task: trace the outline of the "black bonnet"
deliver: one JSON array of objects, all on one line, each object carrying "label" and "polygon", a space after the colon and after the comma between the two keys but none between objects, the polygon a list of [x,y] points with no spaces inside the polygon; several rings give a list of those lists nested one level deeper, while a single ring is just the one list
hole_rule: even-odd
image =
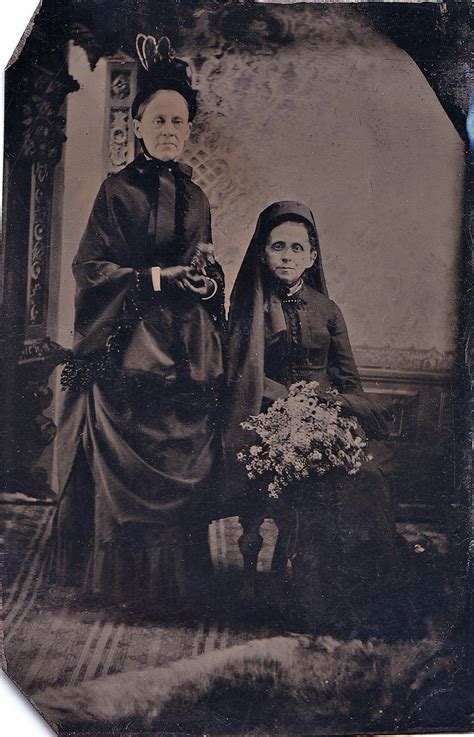
[{"label": "black bonnet", "polygon": [[190,66],[183,60],[176,58],[173,53],[168,37],[163,37],[158,41],[152,36],[145,36],[145,34],[137,34],[136,47],[141,66],[138,71],[137,84],[137,93],[132,105],[132,118],[138,118],[140,106],[145,102],[155,93],[161,90],[174,90],[183,96],[187,103],[189,111],[189,121],[193,120],[197,111],[197,91],[192,88],[192,74]]}]

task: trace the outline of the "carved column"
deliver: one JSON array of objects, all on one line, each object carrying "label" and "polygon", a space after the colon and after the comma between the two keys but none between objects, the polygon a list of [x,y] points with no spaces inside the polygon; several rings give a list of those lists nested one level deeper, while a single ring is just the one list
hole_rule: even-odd
[{"label": "carved column", "polygon": [[106,124],[106,148],[104,178],[112,173],[118,172],[135,158],[135,137],[132,130],[131,105],[136,93],[136,63],[132,60],[118,57],[110,60],[107,65],[107,87],[105,120]]},{"label": "carved column", "polygon": [[65,121],[60,111],[67,94],[80,86],[68,73],[64,50],[56,49],[52,55],[44,40],[33,36],[29,46],[7,74],[7,109],[5,133],[9,177],[6,184],[4,237],[5,247],[5,287],[4,350],[6,370],[4,409],[6,416],[2,429],[3,436],[4,472],[3,487],[10,492],[23,492],[41,499],[51,495],[46,470],[36,465],[43,450],[54,438],[56,427],[43,412],[51,405],[52,393],[47,384],[53,368],[64,360],[65,351],[48,337],[48,300],[50,245],[54,176],[62,151]]},{"label": "carved column", "polygon": [[45,337],[47,328],[48,281],[53,188],[55,168],[61,157],[62,146],[66,138],[64,134],[65,119],[58,113],[68,92],[78,89],[78,83],[67,74],[57,77],[52,70],[39,69],[34,75],[34,80],[29,101],[24,106],[24,117],[22,122],[24,129],[23,155],[31,166],[31,184],[27,302],[25,338],[27,342]]}]

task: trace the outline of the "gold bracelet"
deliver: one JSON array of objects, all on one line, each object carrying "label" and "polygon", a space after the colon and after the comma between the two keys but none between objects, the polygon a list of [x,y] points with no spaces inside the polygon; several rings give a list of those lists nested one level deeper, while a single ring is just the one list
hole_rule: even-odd
[{"label": "gold bracelet", "polygon": [[209,277],[207,277],[212,283],[214,288],[211,294],[202,298],[203,302],[205,300],[209,300],[211,299],[216,295],[218,288],[217,282],[213,279]]}]

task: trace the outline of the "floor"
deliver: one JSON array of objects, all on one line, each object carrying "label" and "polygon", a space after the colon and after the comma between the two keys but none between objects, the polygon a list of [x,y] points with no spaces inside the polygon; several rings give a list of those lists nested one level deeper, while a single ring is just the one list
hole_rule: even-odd
[{"label": "floor", "polygon": [[[74,686],[106,674],[125,673],[169,664],[180,659],[229,648],[234,645],[283,633],[280,625],[269,610],[254,610],[250,617],[241,603],[237,604],[236,592],[242,583],[242,562],[237,543],[241,528],[236,518],[221,519],[211,525],[209,537],[215,572],[214,605],[210,611],[182,622],[160,622],[143,620],[126,612],[103,608],[85,608],[75,593],[51,586],[48,570],[49,561],[48,544],[54,510],[54,505],[34,504],[4,504],[1,509],[5,527],[4,651],[5,669],[27,695],[48,687]],[[425,601],[432,634],[447,633],[453,591],[448,541],[443,532],[430,525],[404,523],[398,527],[411,550],[421,584],[420,601]],[[276,535],[274,524],[268,519],[262,527],[264,542],[259,564],[259,579],[262,591],[273,587],[270,566]],[[272,597],[264,596],[262,601],[269,601]]]}]

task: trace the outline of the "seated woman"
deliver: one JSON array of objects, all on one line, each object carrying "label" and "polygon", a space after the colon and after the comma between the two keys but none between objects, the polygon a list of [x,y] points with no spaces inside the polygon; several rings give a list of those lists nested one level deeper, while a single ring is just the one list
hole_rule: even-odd
[{"label": "seated woman", "polygon": [[225,441],[230,494],[241,498],[243,534],[240,543],[246,576],[250,581],[255,572],[261,538],[258,531],[263,518],[272,515],[280,530],[273,566],[283,568],[289,555],[292,561],[294,601],[306,627],[353,632],[353,626],[378,626],[394,612],[389,602],[396,596],[398,574],[396,535],[387,486],[375,463],[366,462],[356,477],[334,472],[320,479],[310,478],[272,505],[250,485],[235,462],[236,453],[249,443],[248,433],[240,425],[251,415],[256,415],[278,397],[286,396],[288,387],[296,381],[318,381],[322,392],[331,387],[337,388],[345,413],[356,417],[369,437],[382,437],[386,432],[384,413],[363,391],[341,310],[328,298],[315,222],[311,210],[297,202],[276,202],[262,212],[232,292],[229,325],[228,363],[229,419]]}]

